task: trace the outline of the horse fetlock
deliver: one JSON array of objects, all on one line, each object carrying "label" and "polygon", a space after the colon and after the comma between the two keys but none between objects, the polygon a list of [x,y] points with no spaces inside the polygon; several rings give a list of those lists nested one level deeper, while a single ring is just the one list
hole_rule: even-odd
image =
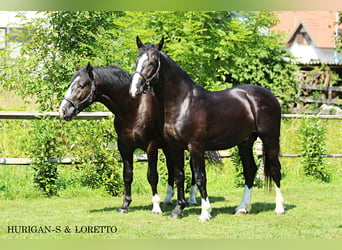
[{"label": "horse fetlock", "polygon": [[182,216],[182,209],[178,204],[174,210],[173,210],[171,214],[171,218],[181,218]]},{"label": "horse fetlock", "polygon": [[160,207],[160,196],[159,198],[158,194],[157,194],[153,196],[152,199],[153,206],[152,211],[153,214],[162,214],[162,211]]},{"label": "horse fetlock", "polygon": [[239,208],[241,209],[236,209],[234,216],[235,214],[235,216],[244,215],[249,213],[249,210],[246,208]]}]

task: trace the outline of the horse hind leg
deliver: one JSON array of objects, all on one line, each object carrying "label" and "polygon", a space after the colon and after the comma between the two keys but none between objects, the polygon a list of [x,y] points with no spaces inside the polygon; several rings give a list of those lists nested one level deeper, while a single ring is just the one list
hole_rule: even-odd
[{"label": "horse hind leg", "polygon": [[174,164],[172,159],[168,152],[164,147],[163,150],[163,151],[166,158],[166,163],[168,174],[168,182],[166,190],[166,194],[164,200],[163,199],[163,204],[167,206],[172,206],[173,204],[172,199],[174,195]]},{"label": "horse hind leg", "polygon": [[191,206],[197,206],[197,199],[196,201],[197,190],[195,178],[193,167],[192,161],[190,158],[190,167],[192,175],[192,181],[190,189],[190,193],[188,201],[188,205]]},{"label": "horse hind leg", "polygon": [[285,213],[284,204],[284,199],[280,188],[281,174],[281,165],[279,161],[279,141],[272,142],[266,141],[268,140],[263,140],[264,145],[265,163],[264,169],[266,181],[266,186],[267,184],[270,189],[272,179],[275,183],[276,193],[276,197],[275,201],[276,201],[275,213],[278,214],[283,214]]},{"label": "horse hind leg", "polygon": [[238,146],[239,151],[239,155],[240,155],[243,167],[243,172],[245,180],[244,191],[242,199],[240,204],[235,210],[235,215],[248,214],[251,209],[251,201],[252,191],[253,185],[257,170],[257,167],[254,160],[253,151],[253,144],[257,137],[254,135],[250,137],[248,141],[244,142]]},{"label": "horse hind leg", "polygon": [[118,213],[128,213],[128,208],[132,200],[131,195],[131,186],[133,179],[133,150],[129,150],[121,146],[120,142],[119,145],[119,149],[123,163],[123,170],[124,190],[124,196],[122,206],[118,209]]},{"label": "horse hind leg", "polygon": [[[166,190],[166,194],[164,200],[163,199],[163,204],[167,206],[171,206],[173,205],[172,200],[174,193],[174,175],[173,170],[174,172],[173,164],[168,157],[166,152],[164,152],[164,153],[166,157],[166,163],[168,171],[168,182]],[[196,196],[197,194],[197,187],[195,181],[194,173],[191,159],[190,161],[190,165],[192,176],[192,180],[188,202],[189,207],[190,206],[196,206],[197,204]]]}]

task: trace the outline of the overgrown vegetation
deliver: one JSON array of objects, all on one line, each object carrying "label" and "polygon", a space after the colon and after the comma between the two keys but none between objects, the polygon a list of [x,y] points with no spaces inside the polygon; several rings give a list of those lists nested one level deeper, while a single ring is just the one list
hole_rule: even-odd
[{"label": "overgrown vegetation", "polygon": [[29,149],[30,157],[32,160],[32,167],[35,172],[34,177],[34,181],[42,191],[46,195],[50,197],[57,194],[58,189],[56,184],[58,176],[58,171],[57,164],[51,161],[54,158],[60,156],[61,152],[61,148],[59,145],[60,132],[60,128],[49,117],[45,117],[36,121],[34,121],[32,130],[30,132],[30,140],[27,141],[27,146]]},{"label": "overgrown vegetation", "polygon": [[323,126],[321,121],[317,118],[302,118],[302,124],[300,129],[301,141],[301,151],[303,158],[302,162],[305,175],[312,176],[321,181],[326,182],[331,182],[331,173],[327,170],[326,155],[326,130],[325,126]]},{"label": "overgrown vegetation", "polygon": [[24,97],[36,96],[41,110],[54,110],[62,97],[72,75],[76,64],[82,66],[90,61],[94,65],[104,66],[112,64],[117,64],[129,71],[133,70],[137,49],[135,43],[135,38],[138,34],[143,41],[158,42],[162,36],[166,39],[165,52],[171,57],[199,84],[211,90],[218,90],[244,83],[251,83],[269,88],[282,102],[284,110],[296,94],[296,86],[293,73],[297,67],[290,62],[291,55],[283,49],[282,37],[274,31],[267,31],[279,21],[272,12],[238,12],[216,11],[212,12],[196,11],[131,12],[71,11],[45,11],[45,16],[26,23],[23,31],[19,32],[18,40],[27,42],[21,44],[20,56],[9,58],[9,51],[17,44],[8,42],[9,46],[8,51],[0,52],[0,61],[4,68],[0,73],[0,81],[3,88],[8,89],[14,89]]},{"label": "overgrown vegetation", "polygon": [[[121,194],[122,188],[121,166],[119,154],[116,147],[116,137],[113,126],[113,119],[102,120],[98,121],[84,121],[78,120],[71,122],[67,122],[47,117],[41,119],[23,122],[5,121],[0,121],[0,157],[28,157],[33,160],[32,165],[26,167],[33,170],[33,181],[46,196],[58,195],[59,191],[65,189],[69,185],[77,185],[95,189],[102,188],[107,192],[113,196]],[[74,166],[68,170],[80,176],[76,179],[65,182],[59,180],[59,173],[61,168],[66,168],[58,162],[63,158],[72,158]],[[14,137],[16,138],[15,143],[12,143]],[[11,198],[11,195],[5,194]]]},{"label": "overgrown vegetation", "polygon": [[93,188],[98,188],[103,187],[110,194],[114,196],[121,194],[123,182],[121,176],[122,172],[121,168],[120,157],[116,145],[116,135],[114,134],[113,119],[107,119],[109,120],[93,121],[76,121],[67,123],[63,122],[64,126],[69,128],[71,131],[66,134],[69,144],[67,151],[70,157],[75,157],[76,162],[82,162],[78,167],[82,171],[81,184]]}]

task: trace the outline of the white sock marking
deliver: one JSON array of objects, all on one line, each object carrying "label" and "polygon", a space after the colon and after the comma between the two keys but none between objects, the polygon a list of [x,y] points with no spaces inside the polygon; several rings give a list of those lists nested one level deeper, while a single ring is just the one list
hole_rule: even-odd
[{"label": "white sock marking", "polygon": [[281,192],[280,187],[279,189],[276,185],[276,204],[275,213],[280,214],[286,213],[285,212],[285,210],[283,205],[284,201],[284,199]]},{"label": "white sock marking", "polygon": [[203,199],[202,197],[202,201],[201,208],[202,206],[201,214],[199,220],[200,218],[200,222],[204,222],[210,220],[211,216],[210,214],[211,212],[211,207],[208,196],[206,199]]},{"label": "white sock marking", "polygon": [[153,196],[152,199],[153,208],[152,211],[153,214],[161,214],[162,212],[161,208],[160,207],[160,198],[158,194],[157,194]]},{"label": "white sock marking", "polygon": [[191,186],[190,191],[190,196],[188,200],[188,203],[191,205],[196,205],[197,203],[196,196],[197,192],[197,188],[196,185],[192,185],[194,186]]},{"label": "white sock marking", "polygon": [[244,213],[248,213],[249,212],[251,208],[251,204],[252,188],[248,188],[246,184],[244,187],[244,191],[242,199],[240,204],[236,209],[235,208],[236,212],[240,211]]},{"label": "white sock marking", "polygon": [[172,186],[168,185],[167,187],[166,194],[165,198],[163,202],[164,204],[167,203],[172,203],[172,198],[174,194],[174,191]]}]

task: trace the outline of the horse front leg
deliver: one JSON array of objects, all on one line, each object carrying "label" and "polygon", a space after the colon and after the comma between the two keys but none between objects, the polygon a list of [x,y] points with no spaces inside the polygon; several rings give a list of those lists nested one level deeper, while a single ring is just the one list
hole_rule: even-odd
[{"label": "horse front leg", "polygon": [[147,177],[148,181],[151,186],[152,192],[152,202],[153,206],[152,211],[153,214],[161,214],[162,212],[161,208],[160,207],[160,198],[157,191],[157,187],[159,179],[158,174],[157,167],[158,153],[158,149],[157,145],[153,142],[151,142],[147,149],[148,164],[148,168]]},{"label": "horse front leg", "polygon": [[124,190],[124,196],[122,205],[118,210],[119,213],[128,213],[128,208],[132,200],[131,195],[131,186],[133,179],[133,151],[123,147],[119,142],[118,145],[121,156],[123,163],[123,170]]}]

